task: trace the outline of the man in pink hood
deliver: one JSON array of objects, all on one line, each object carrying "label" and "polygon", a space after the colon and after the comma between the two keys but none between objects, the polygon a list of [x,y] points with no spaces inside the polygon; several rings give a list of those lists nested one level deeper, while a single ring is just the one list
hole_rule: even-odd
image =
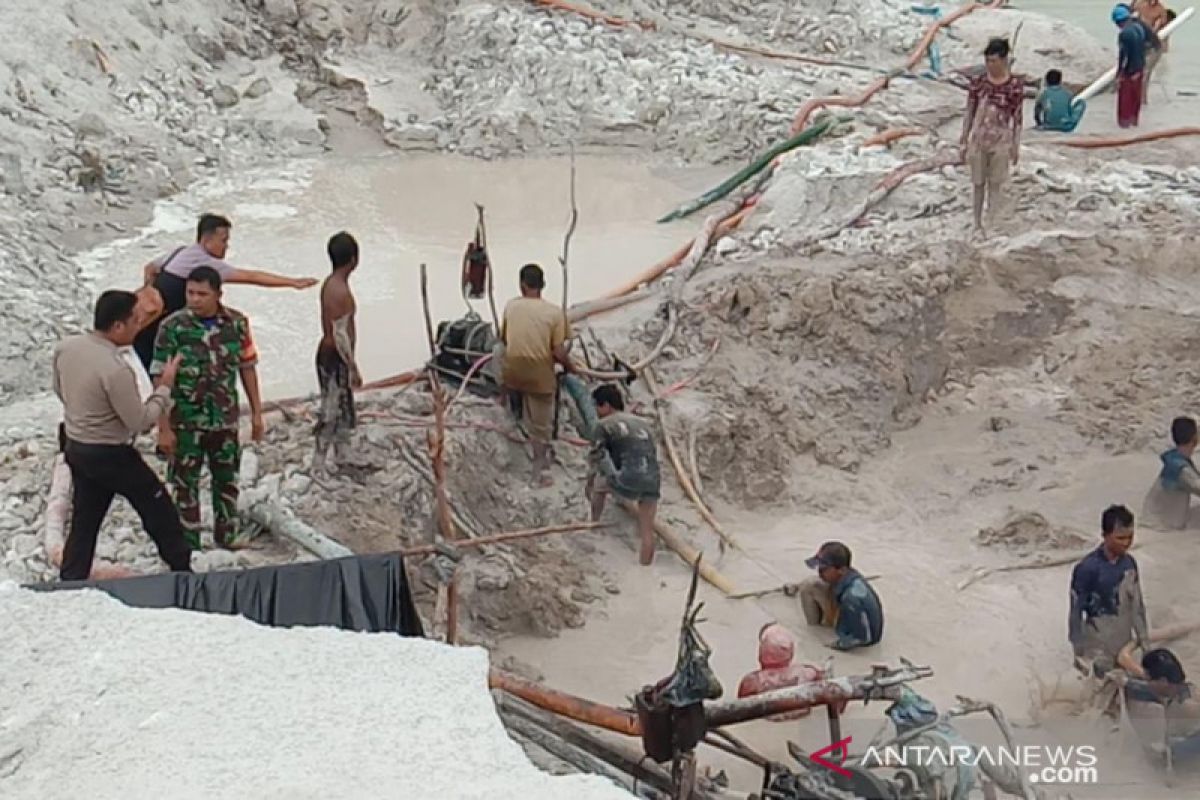
[{"label": "man in pink hood", "polygon": [[[811,664],[793,664],[795,644],[792,635],[783,627],[775,622],[762,627],[759,636],[758,660],[761,668],[743,677],[738,687],[738,697],[743,698],[782,688],[790,687],[823,679],[823,670]],[[810,715],[811,708],[769,717],[773,722],[799,719]]]}]

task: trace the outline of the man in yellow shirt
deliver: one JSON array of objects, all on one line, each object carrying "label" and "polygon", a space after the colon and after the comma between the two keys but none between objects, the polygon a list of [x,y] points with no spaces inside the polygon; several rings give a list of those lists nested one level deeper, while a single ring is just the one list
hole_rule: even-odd
[{"label": "man in yellow shirt", "polygon": [[536,485],[551,486],[554,480],[547,473],[550,442],[552,435],[557,378],[554,365],[557,361],[567,373],[575,371],[564,345],[570,334],[568,323],[561,308],[542,299],[541,295],[545,285],[544,273],[537,264],[527,264],[520,271],[521,296],[509,302],[505,308],[500,333],[505,349],[502,371],[502,383],[507,391],[521,395],[523,417],[533,444],[533,478]]}]

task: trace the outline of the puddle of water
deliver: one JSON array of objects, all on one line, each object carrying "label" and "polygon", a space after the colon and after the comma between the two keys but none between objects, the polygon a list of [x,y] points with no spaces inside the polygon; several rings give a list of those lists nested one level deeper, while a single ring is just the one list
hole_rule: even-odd
[{"label": "puddle of water", "polygon": [[[199,187],[156,208],[155,222],[140,235],[87,252],[79,259],[98,289],[134,285],[146,260],[190,240],[196,216],[203,211],[226,212],[234,221],[229,259],[234,265],[298,276],[324,277],[330,269],[324,247],[329,236],[342,228],[355,234],[361,248],[361,265],[351,281],[358,300],[359,358],[367,381],[414,367],[429,356],[419,292],[419,264],[427,263],[433,321],[462,317],[467,308],[459,290],[460,258],[475,225],[474,201],[485,205],[498,308],[517,294],[517,273],[525,262],[541,263],[547,274],[546,297],[556,303],[562,298],[558,258],[568,218],[569,161],[565,159],[533,159],[484,163],[454,156],[389,154],[377,157],[298,164],[289,175],[261,173]],[[695,220],[656,226],[654,218],[711,185],[724,171],[660,170],[608,157],[577,158],[579,224],[571,245],[570,302],[589,299],[645,269],[695,234]],[[250,315],[261,357],[259,372],[266,398],[303,394],[316,388],[312,358],[319,335],[318,291],[269,290],[233,285],[226,291],[226,302]],[[486,299],[473,303],[478,313],[489,318]]]}]

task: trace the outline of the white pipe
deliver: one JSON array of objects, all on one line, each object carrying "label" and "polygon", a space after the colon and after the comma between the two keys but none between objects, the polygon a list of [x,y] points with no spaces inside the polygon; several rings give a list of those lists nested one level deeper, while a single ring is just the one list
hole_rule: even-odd
[{"label": "white pipe", "polygon": [[[1087,101],[1105,89],[1116,77],[1117,68],[1113,67],[1102,76],[1086,88],[1075,97],[1073,101]],[[1160,39],[1166,39],[1182,24],[1191,18],[1195,11],[1195,7],[1190,7],[1177,15],[1176,19],[1159,31],[1158,35]]]},{"label": "white pipe", "polygon": [[288,539],[322,559],[334,559],[355,555],[352,551],[296,518],[292,511],[277,503],[267,494],[258,489],[241,493],[238,504],[240,513],[277,536]]}]

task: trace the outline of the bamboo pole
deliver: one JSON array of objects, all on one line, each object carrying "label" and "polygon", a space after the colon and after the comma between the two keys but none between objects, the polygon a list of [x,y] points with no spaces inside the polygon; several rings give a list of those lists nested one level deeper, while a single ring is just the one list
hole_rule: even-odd
[{"label": "bamboo pole", "polygon": [[576,197],[576,165],[574,145],[572,144],[570,151],[570,218],[569,225],[564,237],[561,254],[558,259],[560,264],[562,281],[562,312],[565,319],[568,312],[569,288],[569,272],[568,268],[570,245],[577,226],[579,215]]},{"label": "bamboo pole", "polygon": [[435,424],[434,428],[427,436],[433,472],[437,522],[438,530],[444,540],[453,541],[456,537],[446,489],[446,471],[444,455],[445,435],[445,396],[437,372],[432,366],[432,361],[437,355],[437,349],[428,294],[427,267],[423,262],[420,267],[420,289],[431,362],[428,376],[433,401]]},{"label": "bamboo pole", "polygon": [[642,374],[647,386],[654,397],[653,406],[658,419],[667,453],[681,487],[705,520],[724,543],[735,549],[742,550],[741,546],[734,537],[726,532],[699,494],[683,465],[667,424],[666,415],[662,407],[664,402],[660,397],[659,385],[651,370],[647,368]]},{"label": "bamboo pole", "polygon": [[[701,553],[662,521],[656,518],[654,525],[656,533],[669,548],[675,552],[690,566],[695,565]],[[701,577],[726,595],[737,594],[733,583],[727,578],[705,562],[701,561],[699,568]],[[636,506],[631,502],[618,498],[618,505],[636,519]]]},{"label": "bamboo pole", "polygon": [[[428,294],[427,266],[424,262],[420,266],[420,289],[430,355],[428,374],[434,409],[435,425],[427,434],[434,484],[437,534],[443,541],[452,542],[457,538],[446,486],[445,443],[446,439],[445,430],[446,397],[438,376],[435,363],[437,349]],[[455,562],[448,577],[443,583],[445,591],[446,643],[451,644],[457,643],[458,615],[458,566]],[[443,605],[441,593],[439,588],[439,606]]]},{"label": "bamboo pole", "polygon": [[[497,544],[561,533],[579,532],[611,527],[610,523],[594,522],[577,522],[494,534],[456,542],[452,546],[458,549],[464,549]],[[403,549],[399,552],[406,557],[426,555],[439,551],[438,544],[425,544]]]},{"label": "bamboo pole", "polygon": [[[1032,562],[1005,565],[994,567],[985,567],[977,568],[970,576],[959,583],[956,588],[960,592],[975,583],[993,574],[1009,572],[1043,569],[1077,563],[1087,556],[1090,551],[1071,555],[1044,559]],[[1138,548],[1141,542],[1131,545],[1130,550]]]}]

